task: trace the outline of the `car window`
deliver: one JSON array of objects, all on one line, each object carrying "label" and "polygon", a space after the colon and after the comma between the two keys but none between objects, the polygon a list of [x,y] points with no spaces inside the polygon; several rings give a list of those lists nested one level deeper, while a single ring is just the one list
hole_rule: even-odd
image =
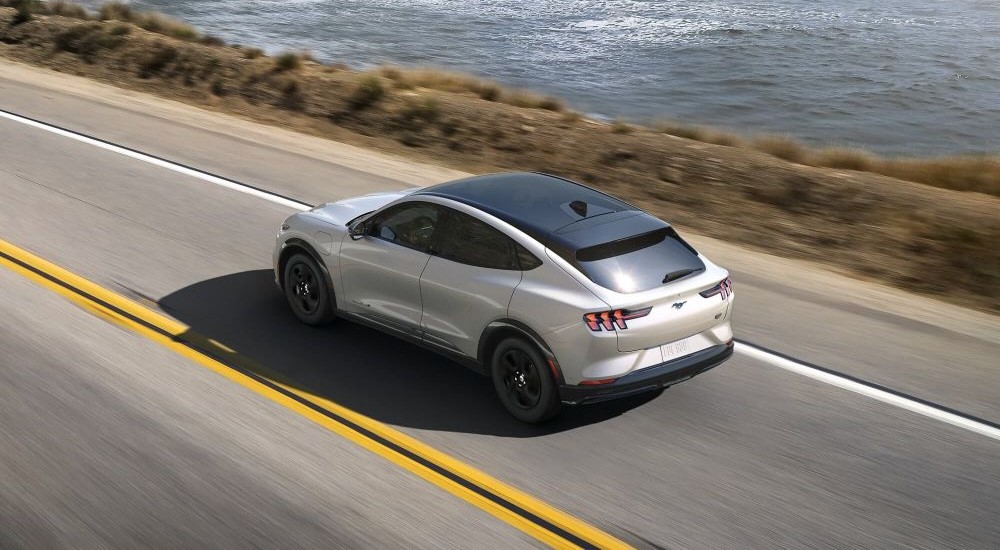
[{"label": "car window", "polygon": [[409,202],[391,208],[373,217],[368,234],[373,237],[421,251],[426,252],[429,246],[440,217],[440,208],[436,205],[424,202]]},{"label": "car window", "polygon": [[575,257],[570,259],[589,279],[606,288],[622,293],[637,292],[650,289],[703,271],[705,266],[694,249],[681,238],[673,228],[669,227],[576,250]]},{"label": "car window", "polygon": [[534,269],[542,264],[541,260],[529,251],[519,244],[515,243],[517,258],[519,262],[519,266],[522,271],[528,271]]},{"label": "car window", "polygon": [[458,262],[479,267],[498,269],[515,270],[520,269],[515,242],[511,238],[489,225],[469,215],[456,211],[450,211],[452,219],[448,226],[448,233],[441,246],[441,257]]}]

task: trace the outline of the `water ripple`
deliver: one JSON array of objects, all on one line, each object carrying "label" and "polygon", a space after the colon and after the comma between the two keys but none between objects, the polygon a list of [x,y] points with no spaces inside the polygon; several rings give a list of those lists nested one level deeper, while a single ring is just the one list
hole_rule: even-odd
[{"label": "water ripple", "polygon": [[662,116],[730,127],[745,132],[776,132],[793,134],[810,143],[853,143],[891,154],[1000,150],[1000,2],[989,0],[763,0],[534,0],[223,0],[136,0],[132,4],[173,14],[234,42],[267,46],[270,52],[285,48],[311,48],[320,59],[366,65],[387,62],[436,65],[488,75],[511,85],[530,87],[567,97],[579,110],[639,120]]}]

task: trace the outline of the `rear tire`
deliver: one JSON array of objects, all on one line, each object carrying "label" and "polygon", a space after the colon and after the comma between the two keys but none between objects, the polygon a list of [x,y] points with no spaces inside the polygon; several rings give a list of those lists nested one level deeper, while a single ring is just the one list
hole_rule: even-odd
[{"label": "rear tire", "polygon": [[491,373],[495,389],[500,401],[511,415],[523,422],[534,424],[544,422],[557,414],[561,407],[558,388],[544,357],[534,345],[521,338],[509,338],[502,341],[494,350],[491,360]]},{"label": "rear tire", "polygon": [[295,253],[285,264],[283,276],[285,296],[293,312],[300,321],[308,325],[315,326],[325,324],[333,320],[334,314],[332,292],[324,273],[316,262],[306,253]]}]

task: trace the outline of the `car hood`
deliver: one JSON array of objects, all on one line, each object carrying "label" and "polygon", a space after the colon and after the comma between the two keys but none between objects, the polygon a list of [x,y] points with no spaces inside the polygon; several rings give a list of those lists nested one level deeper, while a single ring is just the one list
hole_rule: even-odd
[{"label": "car hood", "polygon": [[329,223],[340,225],[345,225],[352,220],[357,217],[380,208],[389,203],[413,193],[420,188],[412,188],[403,191],[381,192],[319,205],[311,210],[311,214],[320,218]]}]

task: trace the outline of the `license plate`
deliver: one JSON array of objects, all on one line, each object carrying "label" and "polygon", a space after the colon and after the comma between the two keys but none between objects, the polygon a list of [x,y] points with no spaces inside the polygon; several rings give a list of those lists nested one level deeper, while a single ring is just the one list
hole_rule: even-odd
[{"label": "license plate", "polygon": [[705,347],[700,340],[699,335],[695,335],[681,340],[666,344],[660,346],[663,361],[665,362],[688,355],[697,351],[699,351]]}]

